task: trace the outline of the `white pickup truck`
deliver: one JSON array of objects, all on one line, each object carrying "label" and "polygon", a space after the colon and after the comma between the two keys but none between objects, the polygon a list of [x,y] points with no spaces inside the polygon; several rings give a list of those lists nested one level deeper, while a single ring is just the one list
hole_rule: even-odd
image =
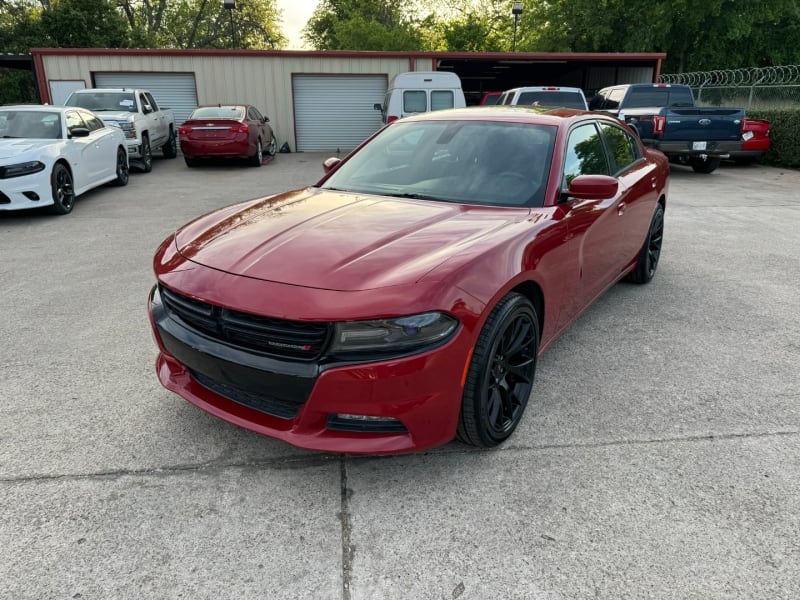
[{"label": "white pickup truck", "polygon": [[150,92],[142,89],[128,89],[94,88],[74,91],[66,100],[65,105],[85,108],[95,113],[107,124],[120,127],[125,134],[130,163],[149,173],[152,169],[153,157],[153,148],[160,148],[165,158],[176,158],[178,149],[175,120],[171,110],[160,108]]}]

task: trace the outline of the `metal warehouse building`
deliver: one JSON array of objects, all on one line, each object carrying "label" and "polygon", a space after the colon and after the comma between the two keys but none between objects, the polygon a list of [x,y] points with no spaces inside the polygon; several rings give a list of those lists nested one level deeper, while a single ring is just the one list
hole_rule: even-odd
[{"label": "metal warehouse building", "polygon": [[372,106],[382,102],[390,79],[401,72],[443,70],[457,73],[460,78],[469,103],[475,103],[483,92],[525,85],[556,85],[581,87],[589,94],[608,84],[657,81],[665,54],[477,53],[294,51],[178,50],[150,49],[78,49],[40,48],[31,50],[41,101],[60,105],[73,90],[88,87],[139,87],[149,89],[162,106],[172,108],[179,124],[198,104],[251,103],[270,118],[280,145],[287,141],[292,151],[350,150],[381,126],[380,115]]}]

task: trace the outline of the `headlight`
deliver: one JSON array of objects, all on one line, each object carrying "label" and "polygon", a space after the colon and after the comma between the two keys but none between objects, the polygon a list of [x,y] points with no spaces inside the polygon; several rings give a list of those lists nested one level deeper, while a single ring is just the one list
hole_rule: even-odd
[{"label": "headlight", "polygon": [[333,354],[337,354],[368,351],[404,353],[434,345],[448,338],[458,328],[458,321],[449,315],[438,312],[430,312],[416,315],[387,319],[341,322],[335,324],[333,340],[330,351]]},{"label": "headlight", "polygon": [[0,178],[5,179],[27,175],[40,172],[45,169],[45,164],[39,161],[29,161],[27,162],[4,166],[0,167]]}]

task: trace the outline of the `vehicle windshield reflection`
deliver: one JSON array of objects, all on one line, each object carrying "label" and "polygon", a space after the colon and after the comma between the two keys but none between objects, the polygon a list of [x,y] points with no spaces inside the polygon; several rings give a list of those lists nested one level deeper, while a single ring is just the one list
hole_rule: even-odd
[{"label": "vehicle windshield reflection", "polygon": [[321,187],[328,189],[427,200],[498,206],[542,206],[552,157],[556,128],[545,125],[466,120],[443,120],[398,123],[388,127],[340,167]]}]

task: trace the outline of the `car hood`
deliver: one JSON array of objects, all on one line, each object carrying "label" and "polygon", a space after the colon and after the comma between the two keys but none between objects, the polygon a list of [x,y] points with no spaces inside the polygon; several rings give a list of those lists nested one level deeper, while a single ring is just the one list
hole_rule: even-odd
[{"label": "car hood", "polygon": [[414,283],[455,254],[470,251],[477,244],[487,244],[505,227],[526,218],[530,209],[495,208],[347,193],[309,188],[232,206],[209,214],[187,225],[176,233],[177,250],[188,260],[236,275],[312,288],[351,291]]},{"label": "car hood", "polygon": [[35,155],[43,148],[55,144],[60,143],[60,140],[42,139],[0,139],[0,160],[7,164],[11,159],[14,163],[28,161],[31,155]]},{"label": "car hood", "polygon": [[134,114],[129,111],[94,111],[104,122],[109,121],[129,121]]}]

